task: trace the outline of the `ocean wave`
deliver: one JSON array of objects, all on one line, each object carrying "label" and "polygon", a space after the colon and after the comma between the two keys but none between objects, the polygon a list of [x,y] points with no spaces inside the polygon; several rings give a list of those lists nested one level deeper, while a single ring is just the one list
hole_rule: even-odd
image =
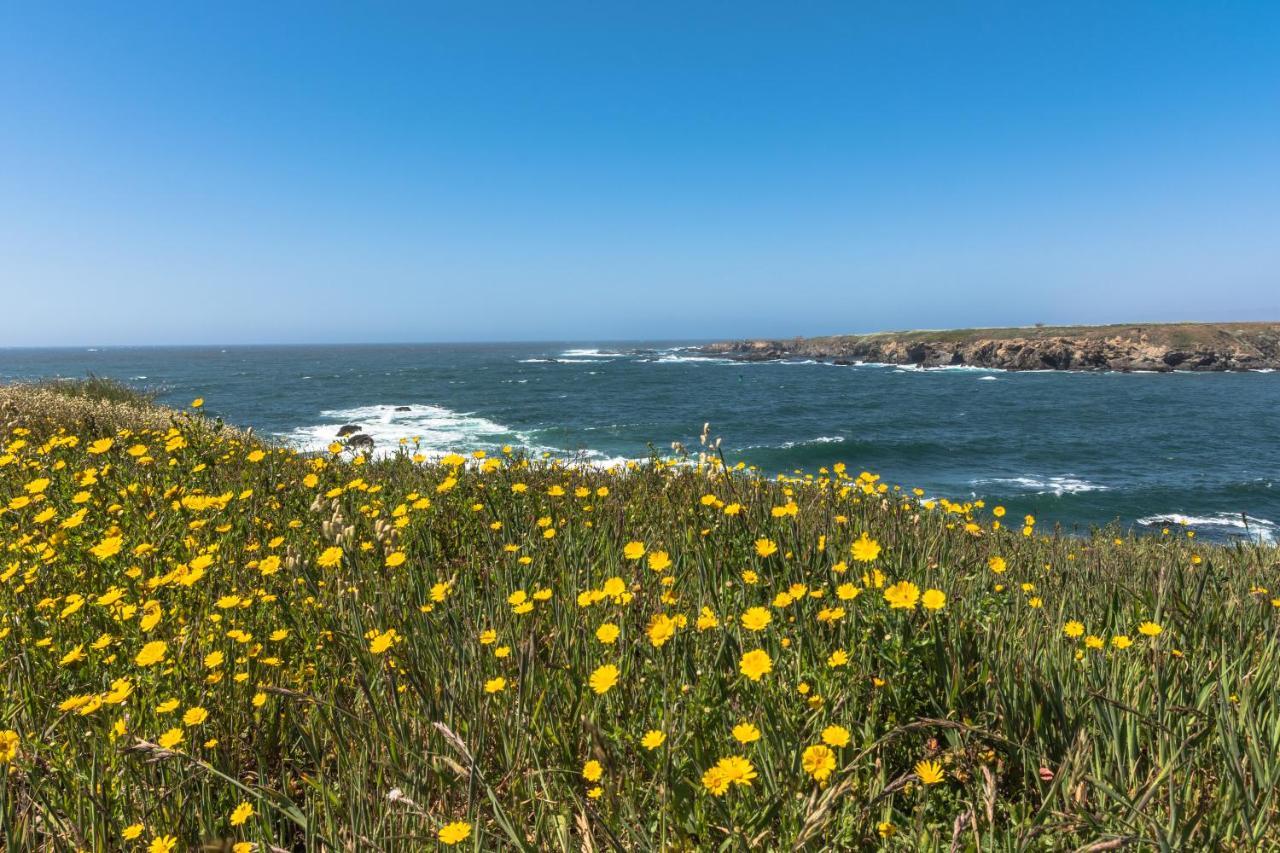
[{"label": "ocean wave", "polygon": [[873,362],[867,362],[864,366],[882,366],[895,368],[894,372],[901,373],[926,374],[944,372],[981,373],[988,374],[1011,372],[1006,369],[971,365],[949,365],[925,366],[909,364],[900,364],[892,365]]},{"label": "ocean wave", "polygon": [[345,424],[359,425],[361,433],[374,439],[373,458],[393,457],[402,447],[431,461],[453,452],[467,452],[479,449],[495,452],[508,444],[536,458],[556,459],[566,465],[607,469],[647,460],[609,454],[588,448],[572,451],[536,443],[529,432],[514,429],[470,412],[459,412],[440,406],[425,404],[402,406],[385,404],[323,411],[319,415],[327,422],[299,427],[276,435],[301,451],[323,451],[338,438],[338,430]]},{"label": "ocean wave", "polygon": [[923,367],[916,368],[928,372],[957,371],[964,372],[1001,373],[1010,372],[1006,369],[972,365],[939,365],[935,366]]},{"label": "ocean wave", "polygon": [[781,359],[765,362],[753,362],[751,363],[815,366],[834,367],[843,368],[857,365],[849,363],[841,363],[839,364],[834,361],[807,359],[800,360],[790,359]]},{"label": "ocean wave", "polygon": [[592,359],[626,357],[626,353],[611,351],[603,351],[599,349],[591,348],[581,348],[579,349],[568,349],[560,353],[560,358],[564,359],[585,358]]},{"label": "ocean wave", "polygon": [[1193,516],[1175,512],[1149,516],[1137,519],[1137,524],[1146,527],[1160,527],[1171,525],[1205,529],[1210,532],[1230,533],[1234,531],[1240,531],[1242,535],[1264,544],[1272,544],[1276,541],[1277,525],[1271,520],[1234,513],[1222,512],[1209,516]]},{"label": "ocean wave", "polygon": [[284,440],[303,451],[320,451],[336,440],[339,428],[346,424],[359,425],[360,432],[374,439],[374,456],[393,455],[400,446],[400,439],[409,439],[409,444],[429,456],[440,455],[461,448],[469,449],[499,447],[505,444],[527,445],[527,438],[518,431],[471,413],[457,412],[440,406],[419,404],[401,407],[390,405],[378,405],[323,411],[319,414],[326,422],[296,428],[280,435]]},{"label": "ocean wave", "polygon": [[832,436],[819,436],[815,438],[801,441],[789,441],[774,445],[766,444],[759,444],[746,446],[733,449],[733,452],[762,449],[771,450],[787,450],[799,447],[820,445],[831,443],[842,443],[846,440],[844,436],[836,435]]},{"label": "ocean wave", "polygon": [[1028,476],[1005,478],[989,478],[970,481],[976,486],[989,485],[1013,487],[1025,492],[1037,494],[1052,494],[1059,497],[1065,494],[1073,494],[1096,491],[1107,491],[1110,487],[1090,482],[1073,474],[1044,477]]},{"label": "ocean wave", "polygon": [[656,359],[647,359],[652,363],[695,363],[718,364],[743,364],[749,362],[740,362],[736,360],[727,358],[703,356],[684,356],[671,353],[661,355]]},{"label": "ocean wave", "polygon": [[627,466],[630,463],[643,463],[649,461],[645,459],[621,456],[606,456],[596,451],[589,451],[586,455],[575,459],[571,459],[569,464],[579,464],[602,470],[609,470]]}]

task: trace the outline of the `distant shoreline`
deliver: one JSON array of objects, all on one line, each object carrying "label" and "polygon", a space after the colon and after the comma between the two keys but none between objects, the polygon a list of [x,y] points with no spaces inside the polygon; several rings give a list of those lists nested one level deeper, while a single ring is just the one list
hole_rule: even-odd
[{"label": "distant shoreline", "polygon": [[1280,369],[1280,323],[1223,323],[1120,324],[1100,326],[1049,326],[908,331],[782,339],[745,339],[708,344],[695,350],[698,354],[744,361],[771,361],[803,358],[842,364],[873,362],[924,367],[964,366],[1018,371],[1049,370],[1174,372],[1179,371],[1212,372],[1271,370]]}]

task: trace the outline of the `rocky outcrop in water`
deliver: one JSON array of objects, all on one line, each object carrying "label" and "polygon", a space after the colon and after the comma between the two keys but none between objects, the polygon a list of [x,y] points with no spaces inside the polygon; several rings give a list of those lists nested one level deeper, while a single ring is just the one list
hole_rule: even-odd
[{"label": "rocky outcrop in water", "polygon": [[716,343],[701,347],[700,354],[749,361],[809,359],[845,364],[868,362],[934,367],[965,366],[1018,370],[1209,371],[1238,371],[1280,368],[1280,324],[1245,323],[1237,324],[1158,324],[1125,326],[982,329],[955,331],[886,333],[773,340],[745,340]]}]

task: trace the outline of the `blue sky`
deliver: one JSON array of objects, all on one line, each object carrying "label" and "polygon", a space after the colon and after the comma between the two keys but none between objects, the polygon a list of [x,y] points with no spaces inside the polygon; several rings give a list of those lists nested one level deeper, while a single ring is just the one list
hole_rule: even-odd
[{"label": "blue sky", "polygon": [[0,345],[677,338],[811,334],[900,328],[1139,320],[1280,319],[1280,3],[1090,2],[893,3],[531,3],[525,4],[3,3],[0,15]]}]

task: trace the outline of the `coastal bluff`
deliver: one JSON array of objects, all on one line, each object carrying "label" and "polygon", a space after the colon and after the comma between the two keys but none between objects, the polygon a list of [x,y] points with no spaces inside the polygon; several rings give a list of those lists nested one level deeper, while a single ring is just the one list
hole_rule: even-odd
[{"label": "coastal bluff", "polygon": [[783,339],[755,339],[718,342],[699,347],[699,354],[745,361],[811,359],[839,364],[878,363],[931,367],[964,366],[1010,370],[1197,371],[1275,370],[1280,367],[1280,323],[1235,323],[1123,324],[1099,326],[1050,326],[909,331]]}]

